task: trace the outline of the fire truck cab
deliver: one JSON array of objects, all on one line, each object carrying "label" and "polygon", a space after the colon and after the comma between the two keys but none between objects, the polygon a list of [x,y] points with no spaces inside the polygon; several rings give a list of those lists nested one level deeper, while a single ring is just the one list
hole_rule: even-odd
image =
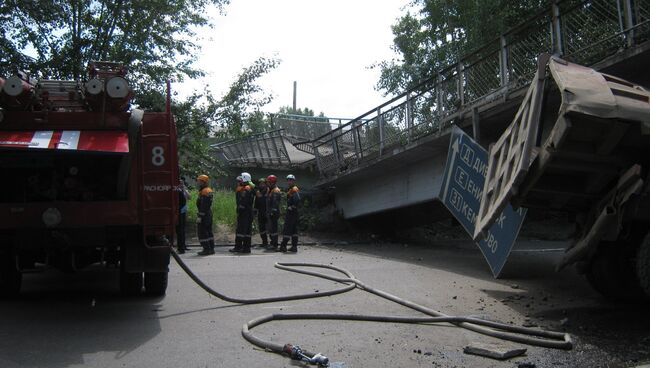
[{"label": "fire truck cab", "polygon": [[0,170],[3,174],[0,183],[0,297],[19,294],[23,271],[48,265],[71,273],[98,262],[107,267],[114,267],[120,274],[120,290],[127,295],[135,295],[143,291],[150,295],[164,295],[167,285],[167,273],[178,210],[178,173],[175,123],[168,107],[165,113],[152,113],[129,108],[133,94],[126,77],[126,69],[119,63],[94,62],[89,65],[89,77],[87,81],[34,80],[19,74],[0,80]]}]

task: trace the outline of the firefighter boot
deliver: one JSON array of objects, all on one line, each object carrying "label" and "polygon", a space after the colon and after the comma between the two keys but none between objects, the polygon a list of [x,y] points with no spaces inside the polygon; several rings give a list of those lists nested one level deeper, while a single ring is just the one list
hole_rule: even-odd
[{"label": "firefighter boot", "polygon": [[203,246],[203,250],[197,253],[197,254],[201,256],[205,256],[209,255],[214,254],[214,251],[212,250],[210,250],[209,245],[208,246],[207,244]]},{"label": "firefighter boot", "polygon": [[297,253],[298,249],[297,251],[298,238],[299,237],[296,236],[292,237],[292,246],[287,250],[290,252]]},{"label": "firefighter boot", "polygon": [[245,254],[250,254],[251,252],[251,237],[247,237],[243,239],[242,243],[243,245],[241,250],[240,253]]},{"label": "firefighter boot", "polygon": [[267,249],[268,252],[278,251],[278,236],[276,235],[271,235],[270,238],[270,244]]},{"label": "firefighter boot", "polygon": [[284,237],[280,246],[279,251],[284,253],[287,252],[287,248],[288,238]]},{"label": "firefighter boot", "polygon": [[261,234],[262,243],[261,247],[265,249],[269,249],[267,248],[269,247],[267,234]]},{"label": "firefighter boot", "polygon": [[235,247],[231,249],[229,249],[229,252],[236,253],[240,253],[242,250],[242,238],[238,236],[237,236],[235,240]]}]

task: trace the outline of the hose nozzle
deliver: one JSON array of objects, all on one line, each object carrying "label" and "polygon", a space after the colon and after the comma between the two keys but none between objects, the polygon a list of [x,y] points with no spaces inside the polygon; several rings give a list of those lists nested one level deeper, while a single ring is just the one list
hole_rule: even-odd
[{"label": "hose nozzle", "polygon": [[291,344],[285,344],[283,348],[283,352],[287,354],[292,360],[296,360],[305,361],[311,364],[315,364],[321,367],[329,367],[329,359],[325,356],[320,353],[314,355],[311,358],[304,354],[302,350],[299,346],[295,346]]},{"label": "hose nozzle", "polygon": [[313,357],[309,359],[309,363],[312,364],[316,364],[320,366],[325,367],[329,366],[329,359],[325,356],[320,353],[318,353],[313,356]]}]

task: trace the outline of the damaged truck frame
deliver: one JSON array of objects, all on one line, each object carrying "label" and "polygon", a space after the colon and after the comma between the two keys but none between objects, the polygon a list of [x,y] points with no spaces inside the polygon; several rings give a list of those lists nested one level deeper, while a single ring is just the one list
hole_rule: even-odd
[{"label": "damaged truck frame", "polygon": [[88,81],[32,80],[22,73],[0,80],[0,171],[3,175],[0,184],[0,298],[15,295],[20,291],[23,271],[49,265],[70,273],[96,262],[119,271],[121,292],[128,295],[139,294],[144,289],[148,295],[162,295],[166,292],[168,267],[178,208],[178,175],[175,125],[169,109],[169,95],[166,112],[152,113],[129,108],[133,93],[125,76],[127,71],[120,63],[92,62],[89,67]]},{"label": "damaged truck frame", "polygon": [[538,70],[513,121],[498,140],[490,146],[487,174],[476,224],[475,239],[483,237],[506,205],[559,210],[573,214],[577,223],[575,239],[557,265],[558,270],[574,263],[597,291],[608,297],[619,299],[633,299],[650,297],[650,107],[650,92],[638,85],[543,53],[538,59]]}]

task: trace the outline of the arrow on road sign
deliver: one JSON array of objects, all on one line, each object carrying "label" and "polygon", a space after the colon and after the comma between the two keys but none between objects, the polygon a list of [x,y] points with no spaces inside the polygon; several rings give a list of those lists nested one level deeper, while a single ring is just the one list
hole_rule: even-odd
[{"label": "arrow on road sign", "polygon": [[[488,156],[487,152],[470,137],[459,128],[454,126],[452,131],[448,156],[443,181],[442,192],[439,197],[442,202],[465,229],[471,237],[474,233],[477,215],[480,209],[481,199],[481,192],[476,188],[483,188],[485,180],[485,168],[487,164]],[[486,237],[477,243],[491,269],[494,276],[498,277],[511,251],[525,216],[526,210],[521,208],[515,211],[509,204],[499,217],[498,221],[490,228]],[[457,159],[462,152],[462,159]]]}]

